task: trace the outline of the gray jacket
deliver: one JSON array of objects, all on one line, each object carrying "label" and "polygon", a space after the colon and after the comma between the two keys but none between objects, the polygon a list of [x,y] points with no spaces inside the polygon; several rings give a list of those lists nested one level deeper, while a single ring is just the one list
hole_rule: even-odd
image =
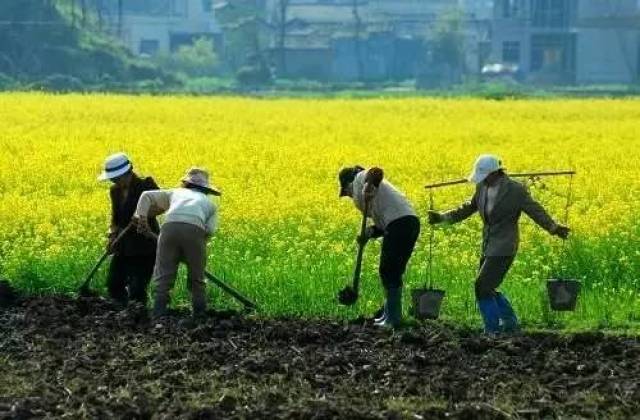
[{"label": "gray jacket", "polygon": [[472,199],[456,209],[443,214],[444,220],[451,223],[456,223],[464,220],[478,211],[484,223],[483,232],[483,243],[482,248],[483,256],[489,257],[500,256],[515,256],[519,245],[519,228],[518,223],[522,212],[526,213],[533,221],[546,230],[551,233],[555,232],[557,225],[540,204],[533,199],[524,185],[511,179],[505,175],[499,180],[497,197],[492,212],[486,212],[487,186],[483,183],[478,185]]}]

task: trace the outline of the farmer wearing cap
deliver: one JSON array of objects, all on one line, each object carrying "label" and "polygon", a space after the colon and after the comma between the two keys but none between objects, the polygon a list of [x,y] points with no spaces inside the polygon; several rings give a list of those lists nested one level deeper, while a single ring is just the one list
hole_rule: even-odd
[{"label": "farmer wearing cap", "polygon": [[339,173],[340,197],[348,196],[352,198],[357,209],[364,214],[366,202],[368,210],[367,216],[375,223],[366,229],[364,237],[357,238],[362,245],[371,239],[383,237],[379,271],[386,297],[384,306],[381,314],[375,321],[375,325],[397,327],[401,323],[402,315],[402,278],[420,232],[420,223],[412,206],[406,197],[388,181],[384,180],[383,170],[379,168],[373,168],[366,170],[360,166],[343,168]]},{"label": "farmer wearing cap", "polygon": [[154,274],[156,285],[156,292],[154,308],[154,317],[160,317],[166,315],[170,291],[174,284],[180,261],[186,262],[188,273],[188,284],[192,297],[193,312],[195,317],[203,316],[206,309],[204,274],[206,262],[206,242],[216,231],[218,223],[218,210],[216,205],[209,199],[208,195],[221,196],[220,192],[210,186],[208,172],[200,168],[191,168],[181,180],[181,187],[169,190],[148,191],[141,195],[134,217],[138,226],[138,231],[143,233],[149,230],[149,218],[150,214],[166,213],[165,221],[160,231]]},{"label": "farmer wearing cap", "polygon": [[[145,304],[147,300],[147,287],[153,272],[156,246],[155,241],[144,236],[131,229],[122,237],[118,244],[114,246],[115,239],[130,223],[142,192],[159,189],[152,177],[140,178],[133,170],[133,165],[125,153],[118,153],[107,157],[103,171],[98,179],[102,181],[110,180],[113,184],[110,189],[111,207],[111,225],[109,230],[107,247],[113,254],[108,272],[107,285],[110,297],[121,304],[126,305],[129,299]],[[160,229],[157,222],[154,218],[149,221],[150,230],[157,233]]]},{"label": "farmer wearing cap", "polygon": [[518,222],[523,211],[536,223],[551,234],[566,240],[570,232],[569,228],[556,224],[540,204],[533,199],[524,185],[510,179],[506,173],[499,158],[492,155],[481,155],[476,160],[472,174],[467,179],[476,185],[476,191],[472,198],[457,209],[442,214],[434,211],[429,211],[429,223],[434,224],[443,222],[458,223],[478,212],[483,222],[483,235],[482,254],[479,271],[475,283],[475,293],[479,309],[483,319],[486,333],[495,334],[502,332],[516,332],[519,328],[517,317],[505,295],[497,291],[513,262],[519,245],[519,231]]}]

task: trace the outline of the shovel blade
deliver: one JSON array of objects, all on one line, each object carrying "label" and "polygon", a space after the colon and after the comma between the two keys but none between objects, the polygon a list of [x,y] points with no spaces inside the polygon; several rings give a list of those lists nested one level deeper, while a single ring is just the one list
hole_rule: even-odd
[{"label": "shovel blade", "polygon": [[339,303],[343,305],[348,306],[354,305],[357,301],[358,297],[358,292],[352,287],[348,286],[341,290],[338,294],[338,299]]}]

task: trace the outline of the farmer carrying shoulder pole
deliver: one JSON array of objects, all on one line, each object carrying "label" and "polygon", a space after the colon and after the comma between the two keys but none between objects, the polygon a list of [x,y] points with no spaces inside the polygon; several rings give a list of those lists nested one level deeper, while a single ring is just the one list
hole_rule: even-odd
[{"label": "farmer carrying shoulder pole", "polygon": [[[116,246],[113,245],[115,239],[131,222],[140,196],[146,191],[159,189],[152,177],[140,178],[133,170],[133,165],[125,153],[117,153],[106,158],[104,170],[98,179],[102,181],[108,180],[113,183],[110,190],[111,208],[111,224],[108,235],[107,249],[113,253],[108,272],[107,285],[110,297],[125,306],[129,299],[145,304],[147,300],[147,287],[152,276],[155,259],[156,245],[154,241],[132,230],[126,233]],[[159,225],[153,217],[149,222],[150,231],[159,232]]]},{"label": "farmer carrying shoulder pole", "polygon": [[181,180],[181,187],[169,190],[148,191],[141,195],[135,215],[135,219],[140,232],[149,231],[148,220],[150,213],[166,213],[165,221],[160,230],[154,276],[156,283],[156,293],[153,316],[158,317],[166,315],[170,291],[174,284],[180,262],[184,261],[187,266],[188,287],[191,291],[194,318],[204,315],[206,308],[204,275],[206,262],[206,242],[216,231],[218,224],[218,208],[206,195],[222,195],[209,185],[209,172],[200,168],[191,168]]},{"label": "farmer carrying shoulder pole", "polygon": [[476,160],[473,171],[468,180],[476,184],[476,191],[472,198],[457,209],[441,214],[434,211],[429,211],[429,223],[434,224],[443,222],[458,223],[478,212],[483,221],[483,241],[479,272],[475,282],[475,293],[479,309],[483,319],[486,333],[495,334],[502,332],[516,332],[519,328],[517,317],[505,295],[497,291],[515,258],[519,243],[519,230],[518,223],[522,212],[526,213],[534,222],[553,235],[566,239],[570,232],[569,228],[555,223],[540,204],[533,199],[524,185],[511,179],[505,172],[498,157],[491,155],[481,155]]},{"label": "farmer carrying shoulder pole", "polygon": [[374,223],[366,229],[364,237],[357,238],[362,245],[371,239],[383,237],[379,271],[386,297],[382,315],[374,321],[377,326],[386,326],[397,327],[401,323],[402,315],[402,278],[420,232],[420,222],[412,206],[406,197],[390,183],[384,179],[383,169],[373,168],[366,170],[360,166],[343,168],[339,173],[340,191],[340,197],[348,196],[352,198],[357,209],[364,213],[366,201],[368,205],[368,217],[372,218]]}]

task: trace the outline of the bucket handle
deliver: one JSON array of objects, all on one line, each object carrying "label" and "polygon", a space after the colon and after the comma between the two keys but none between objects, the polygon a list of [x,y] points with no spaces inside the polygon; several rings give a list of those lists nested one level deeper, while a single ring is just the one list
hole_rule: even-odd
[{"label": "bucket handle", "polygon": [[[428,223],[429,227],[429,249],[428,256],[427,279],[427,288],[432,290],[433,284],[433,256],[435,236],[435,229],[432,224]],[[433,189],[429,189],[429,211],[434,211],[434,196]]]}]

